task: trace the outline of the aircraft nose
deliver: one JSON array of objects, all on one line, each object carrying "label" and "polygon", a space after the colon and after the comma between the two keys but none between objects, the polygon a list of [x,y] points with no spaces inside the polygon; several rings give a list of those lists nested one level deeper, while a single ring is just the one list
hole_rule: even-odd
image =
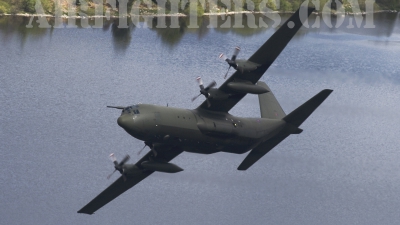
[{"label": "aircraft nose", "polygon": [[117,120],[118,125],[123,128],[125,129],[129,128],[130,124],[132,124],[133,120],[132,117],[124,115],[120,116]]}]

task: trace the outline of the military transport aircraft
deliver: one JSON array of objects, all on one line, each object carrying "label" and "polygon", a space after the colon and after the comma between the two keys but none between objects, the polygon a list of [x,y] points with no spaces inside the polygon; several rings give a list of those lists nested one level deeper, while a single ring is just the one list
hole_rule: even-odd
[{"label": "military transport aircraft", "polygon": [[[247,60],[235,60],[240,49],[236,48],[233,58],[224,60],[236,70],[219,88],[215,88],[215,81],[205,88],[200,77],[197,78],[200,86],[200,95],[204,95],[206,99],[200,106],[193,110],[175,108],[145,104],[138,104],[127,107],[113,106],[107,106],[123,110],[117,121],[118,125],[132,136],[143,141],[150,148],[149,152],[134,164],[126,164],[129,159],[128,154],[119,163],[112,153],[110,156],[114,164],[115,171],[119,171],[122,175],[117,180],[85,206],[77,212],[79,213],[92,214],[121,194],[137,184],[155,171],[170,173],[181,172],[182,168],[169,162],[184,151],[205,154],[220,152],[226,152],[240,154],[251,151],[240,165],[237,170],[246,170],[258,160],[291,134],[298,134],[303,131],[299,127],[309,116],[333,91],[328,89],[323,90],[288,115],[282,109],[271,90],[264,82],[258,81],[285,47],[314,9],[310,8],[301,8],[293,15]],[[228,113],[247,93],[258,95],[261,114],[261,118],[244,118],[236,117]]]}]

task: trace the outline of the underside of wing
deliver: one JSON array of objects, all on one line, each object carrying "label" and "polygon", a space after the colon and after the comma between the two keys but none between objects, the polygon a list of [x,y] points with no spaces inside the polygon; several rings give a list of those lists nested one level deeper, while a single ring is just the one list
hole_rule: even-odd
[{"label": "underside of wing", "polygon": [[128,177],[125,182],[122,176],[120,177],[112,184],[106,189],[102,192],[90,202],[88,204],[78,211],[78,213],[92,214],[99,209],[129,189],[137,184],[151,174],[154,171],[148,171],[147,173],[143,173],[138,175],[134,177]]},{"label": "underside of wing", "polygon": [[[233,108],[247,93],[260,94],[255,86],[257,82],[271,65],[283,50],[312,12],[314,8],[301,7],[250,57],[247,61],[243,62],[243,65],[241,69],[238,67],[237,71],[217,89],[212,92],[210,90],[210,95],[209,102],[205,101],[196,109],[203,110],[208,110],[222,112],[227,112]],[[217,97],[213,97],[214,94]]]},{"label": "underside of wing", "polygon": [[164,146],[158,146],[156,155],[153,151],[149,152],[143,157],[134,165],[131,166],[136,170],[127,174],[125,180],[123,176],[120,177],[112,184],[86,205],[77,212],[79,213],[92,214],[99,209],[123,193],[140,182],[155,171],[153,170],[146,169],[142,166],[144,162],[157,161],[165,164],[165,163],[170,161],[183,151],[179,148]]}]

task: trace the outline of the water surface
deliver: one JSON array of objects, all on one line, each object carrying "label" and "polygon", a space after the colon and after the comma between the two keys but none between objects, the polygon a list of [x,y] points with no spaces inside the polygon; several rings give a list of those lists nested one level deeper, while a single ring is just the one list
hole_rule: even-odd
[{"label": "water surface", "polygon": [[[104,28],[27,29],[28,18],[0,17],[0,153],[0,203],[0,215],[4,224],[116,224],[130,223],[153,224],[394,224],[399,221],[400,195],[399,107],[400,97],[400,24],[398,14],[374,14],[375,29],[340,27],[336,29],[322,25],[320,29],[302,29],[261,79],[268,83],[287,113],[293,110],[322,89],[329,88],[335,91],[301,127],[305,131],[299,135],[292,135],[245,172],[235,170],[246,155],[220,153],[209,155],[183,153],[172,161],[186,170],[177,174],[156,173],[151,176],[91,216],[76,214],[79,209],[113,182],[105,177],[114,169],[107,156],[113,151],[119,158],[128,153],[133,163],[140,158],[137,154],[144,144],[132,138],[117,125],[118,110],[106,109],[106,105],[129,105],[138,102],[193,109],[201,103],[201,98],[192,103],[190,99],[199,92],[194,78],[200,75],[206,83],[216,80],[221,85],[228,65],[216,59],[220,52],[231,54],[235,46],[241,46],[240,57],[247,58],[274,32],[275,28],[208,28],[207,16],[199,20],[199,29],[187,29],[187,21],[180,19],[180,28],[170,29],[140,28],[130,25],[129,29],[118,29],[118,21],[105,21]],[[229,113],[246,117],[260,117],[257,96],[248,96]]]}]

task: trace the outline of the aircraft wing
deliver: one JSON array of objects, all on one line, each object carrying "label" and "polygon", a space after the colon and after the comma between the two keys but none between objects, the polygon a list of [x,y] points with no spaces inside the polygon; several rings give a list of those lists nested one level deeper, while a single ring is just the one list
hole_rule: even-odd
[{"label": "aircraft wing", "polygon": [[206,100],[197,108],[207,110],[223,112],[227,112],[233,108],[247,93],[238,93],[229,88],[228,83],[236,81],[237,82],[249,82],[256,84],[257,82],[271,65],[279,55],[309,16],[314,10],[314,8],[300,8],[264,43],[251,57],[247,60],[260,65],[257,69],[250,72],[243,72],[237,71],[224,82],[219,88],[219,90],[230,95],[229,99],[218,100],[210,99],[211,106],[209,108]]},{"label": "aircraft wing", "polygon": [[[127,177],[126,181],[124,181],[123,176],[120,177],[112,184],[86,205],[77,212],[79,213],[92,214],[99,209],[123,193],[140,182],[155,171],[150,171],[146,170],[142,173],[134,176]],[[167,148],[164,150],[157,148],[157,157],[155,158],[168,162],[170,161],[181,153],[182,153],[182,150],[177,148]],[[150,151],[136,163],[136,166],[140,167],[140,164],[144,161],[148,161],[150,157],[154,157],[152,151]]]}]

